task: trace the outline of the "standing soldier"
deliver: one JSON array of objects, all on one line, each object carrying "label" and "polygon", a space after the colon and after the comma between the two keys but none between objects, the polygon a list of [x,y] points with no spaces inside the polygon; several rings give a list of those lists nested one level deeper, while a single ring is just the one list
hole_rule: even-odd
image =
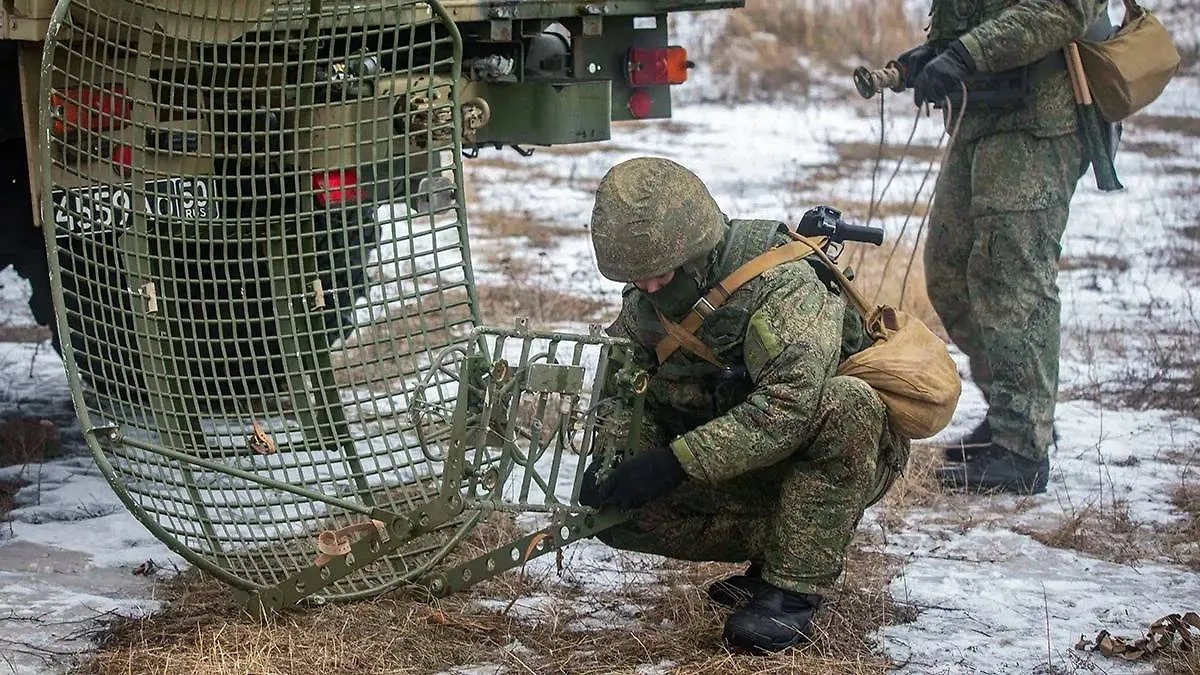
[{"label": "standing soldier", "polygon": [[[884,403],[863,380],[834,374],[839,362],[869,344],[859,316],[828,278],[826,268],[812,257],[774,266],[736,289],[720,307],[708,313],[693,342],[660,360],[655,349],[709,288],[764,251],[789,240],[782,222],[728,220],[697,176],[669,159],[639,158],[616,165],[604,176],[596,195],[590,231],[601,275],[627,283],[621,313],[608,332],[631,340],[637,365],[651,374],[638,450],[608,472],[596,461],[589,467],[580,500],[586,504],[632,510],[630,520],[598,536],[613,547],[699,561],[752,562],[746,573],[714,584],[708,593],[715,602],[738,609],[727,618],[724,637],[736,646],[777,652],[809,638],[811,620],[822,600],[821,591],[842,572],[845,551],[865,508],[883,496],[908,458],[908,442],[890,430]],[[609,420],[628,436],[628,420]]]},{"label": "standing soldier", "polygon": [[[1076,129],[1076,109],[1062,49],[1089,31],[1107,28],[1107,0],[933,0],[928,41],[898,57],[919,104],[931,103],[943,107],[948,126],[961,117],[949,156],[938,178],[925,251],[928,294],[948,334],[969,359],[973,380],[982,390],[989,406],[986,419],[964,438],[946,448],[947,463],[937,474],[947,486],[975,491],[999,490],[1030,494],[1046,490],[1058,380],[1060,305],[1056,280],[1061,242],[1075,185],[1086,167]],[[969,88],[963,105],[963,82]]]}]

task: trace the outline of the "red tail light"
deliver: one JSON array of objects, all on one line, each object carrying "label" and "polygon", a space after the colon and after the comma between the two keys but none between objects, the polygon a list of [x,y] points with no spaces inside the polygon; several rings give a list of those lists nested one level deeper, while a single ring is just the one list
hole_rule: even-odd
[{"label": "red tail light", "polygon": [[126,90],[121,85],[111,85],[107,90],[90,87],[71,88],[53,92],[50,97],[50,102],[54,115],[52,130],[55,135],[62,136],[75,129],[100,130],[120,129],[133,119],[133,101],[126,94]]},{"label": "red tail light", "polygon": [[632,116],[636,119],[643,119],[651,116],[653,105],[653,100],[649,93],[643,90],[639,90],[632,93],[628,101],[627,106]]},{"label": "red tail light", "polygon": [[686,81],[690,65],[685,48],[677,46],[662,48],[631,48],[627,54],[626,67],[629,84],[633,87],[680,84]]},{"label": "red tail light", "polygon": [[354,203],[364,200],[366,196],[365,190],[359,187],[356,169],[349,168],[321,173],[315,173],[312,177],[312,184],[314,192],[314,199],[319,206],[334,206],[349,203]]}]

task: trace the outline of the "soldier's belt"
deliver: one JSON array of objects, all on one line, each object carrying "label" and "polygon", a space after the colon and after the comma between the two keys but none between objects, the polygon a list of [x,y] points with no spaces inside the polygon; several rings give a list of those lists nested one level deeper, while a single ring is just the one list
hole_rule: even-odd
[{"label": "soldier's belt", "polygon": [[[1032,64],[996,73],[977,73],[965,81],[967,91],[966,110],[991,109],[1017,107],[1025,104],[1031,96],[1033,87],[1053,74],[1065,71],[1066,66],[1064,57],[1060,51],[1056,51],[1050,55]],[[948,98],[953,111],[962,109],[962,96],[960,90],[955,90]]]}]

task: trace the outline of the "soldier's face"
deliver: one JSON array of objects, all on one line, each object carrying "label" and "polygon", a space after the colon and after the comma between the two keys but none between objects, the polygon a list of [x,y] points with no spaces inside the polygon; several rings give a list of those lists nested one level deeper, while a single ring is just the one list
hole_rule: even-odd
[{"label": "soldier's face", "polygon": [[672,281],[676,272],[672,270],[664,274],[649,279],[633,281],[634,285],[640,290],[648,294],[652,294],[662,289]]}]

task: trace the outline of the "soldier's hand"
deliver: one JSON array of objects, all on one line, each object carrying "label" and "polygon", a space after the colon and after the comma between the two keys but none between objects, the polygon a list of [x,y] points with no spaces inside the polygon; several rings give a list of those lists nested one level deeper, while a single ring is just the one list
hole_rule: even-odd
[{"label": "soldier's hand", "polygon": [[977,66],[961,41],[956,40],[923,67],[913,84],[916,105],[920,106],[925,103],[939,103],[952,93],[960,88],[963,81],[975,72]]},{"label": "soldier's hand", "polygon": [[579,502],[583,505],[595,508],[599,508],[603,503],[602,496],[599,491],[599,486],[598,473],[601,466],[601,461],[596,457],[586,469],[581,483],[579,497]]},{"label": "soldier's hand", "polygon": [[598,486],[597,493],[600,503],[626,510],[638,508],[677,489],[688,477],[669,446],[661,446],[634,455],[621,462],[607,479]]},{"label": "soldier's hand", "polygon": [[905,87],[912,88],[916,79],[924,68],[936,55],[935,49],[927,43],[922,43],[900,54],[895,60],[904,69]]}]

